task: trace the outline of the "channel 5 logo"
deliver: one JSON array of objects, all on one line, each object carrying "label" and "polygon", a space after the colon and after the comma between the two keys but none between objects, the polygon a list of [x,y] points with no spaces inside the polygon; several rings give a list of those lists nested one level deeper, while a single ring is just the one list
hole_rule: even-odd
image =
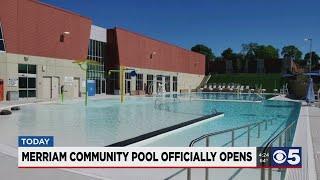
[{"label": "channel 5 logo", "polygon": [[271,156],[272,154],[271,161],[271,166],[274,167],[296,168],[300,168],[302,165],[302,156],[301,147],[272,147],[271,150]]}]

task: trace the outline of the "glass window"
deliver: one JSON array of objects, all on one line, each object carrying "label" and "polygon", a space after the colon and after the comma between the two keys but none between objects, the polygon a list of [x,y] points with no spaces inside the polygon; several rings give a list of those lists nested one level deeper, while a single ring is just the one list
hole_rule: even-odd
[{"label": "glass window", "polygon": [[152,94],[153,92],[153,80],[154,76],[153,75],[149,75],[148,73],[147,78],[147,89],[148,87],[147,92],[148,94]]},{"label": "glass window", "polygon": [[165,79],[165,88],[166,92],[170,92],[170,76],[166,76]]},{"label": "glass window", "polygon": [[0,21],[0,51],[5,51],[5,46],[3,34],[2,27],[2,25]]},{"label": "glass window", "polygon": [[177,92],[177,77],[175,76],[173,76],[173,91],[176,92]]},{"label": "glass window", "polygon": [[3,39],[2,31],[2,27],[0,22],[0,39]]},{"label": "glass window", "polygon": [[28,97],[36,97],[36,90],[28,90]]},{"label": "glass window", "polygon": [[36,71],[36,65],[28,65],[28,74],[37,74]]},{"label": "glass window", "polygon": [[136,90],[143,90],[143,74],[137,74],[136,83]]},{"label": "glass window", "polygon": [[18,64],[18,73],[27,73],[27,64]]},{"label": "glass window", "polygon": [[3,40],[0,40],[0,51],[5,51],[4,42]]},{"label": "glass window", "polygon": [[36,65],[22,64],[18,64],[19,80],[19,96],[20,98],[31,97],[36,97],[36,77],[34,76],[37,72],[36,71],[37,67]]},{"label": "glass window", "polygon": [[28,88],[36,88],[36,78],[28,78],[28,86],[27,84]]},{"label": "glass window", "polygon": [[22,98],[28,97],[27,94],[27,90],[19,90],[19,97]]},{"label": "glass window", "polygon": [[19,84],[19,88],[27,88],[27,77],[19,77],[19,82],[18,80]]}]

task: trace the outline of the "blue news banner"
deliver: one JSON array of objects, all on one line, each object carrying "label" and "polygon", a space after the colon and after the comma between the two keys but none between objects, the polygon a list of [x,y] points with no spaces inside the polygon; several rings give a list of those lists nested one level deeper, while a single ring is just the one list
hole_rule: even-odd
[{"label": "blue news banner", "polygon": [[[261,168],[302,168],[302,147],[273,147],[269,148],[257,147],[256,150],[256,167]],[[18,136],[18,147],[30,147],[34,148],[49,147],[54,147],[54,136]],[[237,147],[230,147],[235,151],[237,150]],[[214,148],[219,148],[218,146]]]},{"label": "blue news banner", "polygon": [[54,137],[52,136],[19,136],[18,139],[18,146],[21,147],[53,147],[54,145]]}]

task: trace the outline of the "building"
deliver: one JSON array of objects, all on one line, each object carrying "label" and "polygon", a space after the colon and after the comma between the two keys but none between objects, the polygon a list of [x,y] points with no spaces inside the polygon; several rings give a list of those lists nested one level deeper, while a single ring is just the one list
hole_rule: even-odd
[{"label": "building", "polygon": [[88,40],[90,36],[91,20],[85,17],[33,0],[1,0],[0,13],[0,19],[2,35],[2,53],[0,53],[0,79],[3,79],[4,85],[4,95],[8,100],[11,92],[18,92],[19,98],[57,99],[60,93],[60,87],[64,84],[65,94],[66,97],[79,97],[81,90],[83,93],[82,82],[85,78],[85,74],[73,60],[83,59],[87,58]]},{"label": "building", "polygon": [[[125,79],[126,89],[126,93],[139,94],[143,91],[144,92],[153,93],[161,91],[170,92],[179,92],[182,90],[188,91],[197,87],[204,77],[205,69],[205,56],[167,43],[163,42],[120,28],[115,28],[113,29],[108,29],[107,36],[107,56],[106,69],[120,68],[118,67],[121,66],[136,70],[137,76],[131,77],[127,72]],[[111,74],[110,81],[110,93],[118,89],[117,74]]]},{"label": "building", "polygon": [[147,92],[157,92],[162,87],[162,91],[171,92],[195,88],[201,81],[204,75],[204,56],[196,53],[119,28],[107,29],[93,25],[91,19],[35,0],[1,0],[0,11],[0,100],[10,100],[18,98],[56,99],[60,97],[62,85],[66,99],[80,97],[85,92],[86,74],[74,61],[88,59],[97,62],[88,66],[88,79],[95,82],[96,94],[115,93],[119,88],[119,75],[115,73],[108,77],[106,71],[124,66],[134,69],[138,73],[135,78],[126,73],[126,93],[138,94],[145,90],[145,83],[148,88]]}]

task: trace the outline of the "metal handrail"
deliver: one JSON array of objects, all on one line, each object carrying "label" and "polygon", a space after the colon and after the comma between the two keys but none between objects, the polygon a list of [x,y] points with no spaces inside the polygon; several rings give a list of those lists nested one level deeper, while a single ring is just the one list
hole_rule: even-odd
[{"label": "metal handrail", "polygon": [[[193,147],[195,143],[196,143],[204,139],[206,139],[206,147],[209,147],[210,141],[209,139],[210,137],[226,133],[231,132],[231,142],[232,148],[234,145],[235,135],[235,131],[241,129],[247,128],[247,135],[248,133],[247,140],[247,146],[250,146],[250,130],[258,126],[258,137],[256,138],[260,138],[261,124],[265,123],[265,130],[267,130],[269,120],[270,121],[272,126],[272,120],[273,122],[274,118],[271,119],[265,120],[263,120],[259,122],[253,123],[238,127],[220,131],[203,135],[195,139],[190,142],[189,147]],[[188,168],[187,171],[187,180],[191,180],[191,168]],[[209,169],[207,168],[205,168],[205,180],[208,180],[209,178]]]},{"label": "metal handrail", "polygon": [[[267,143],[262,152],[265,153],[269,152],[270,149],[277,140],[278,140],[278,146],[281,147],[284,143],[284,146],[287,146],[288,140],[289,142],[292,135],[292,128],[293,130],[295,123],[296,125],[297,120],[296,120],[292,122],[286,127],[286,128],[281,131],[273,138]],[[261,180],[265,180],[266,179],[265,174],[265,168],[261,168],[261,174],[260,178]],[[268,180],[272,180],[272,168],[268,168]],[[284,134],[284,141],[282,141],[282,137]],[[263,166],[267,165],[263,162],[262,165]],[[281,172],[282,173],[281,169],[279,169]]]},{"label": "metal handrail", "polygon": [[208,138],[212,136],[217,136],[215,135],[223,134],[228,132],[232,132],[234,138],[234,131],[241,129],[246,128],[250,127],[254,126],[254,127],[258,126],[258,139],[260,136],[260,124],[265,123],[265,129],[267,129],[267,122],[271,121],[271,126],[272,124],[272,120],[274,120],[274,118],[271,119],[265,120],[264,120],[254,123],[253,123],[238,127],[224,130],[212,133],[209,133],[201,136],[195,139],[190,142],[189,147],[191,147],[196,143],[206,138]]}]

